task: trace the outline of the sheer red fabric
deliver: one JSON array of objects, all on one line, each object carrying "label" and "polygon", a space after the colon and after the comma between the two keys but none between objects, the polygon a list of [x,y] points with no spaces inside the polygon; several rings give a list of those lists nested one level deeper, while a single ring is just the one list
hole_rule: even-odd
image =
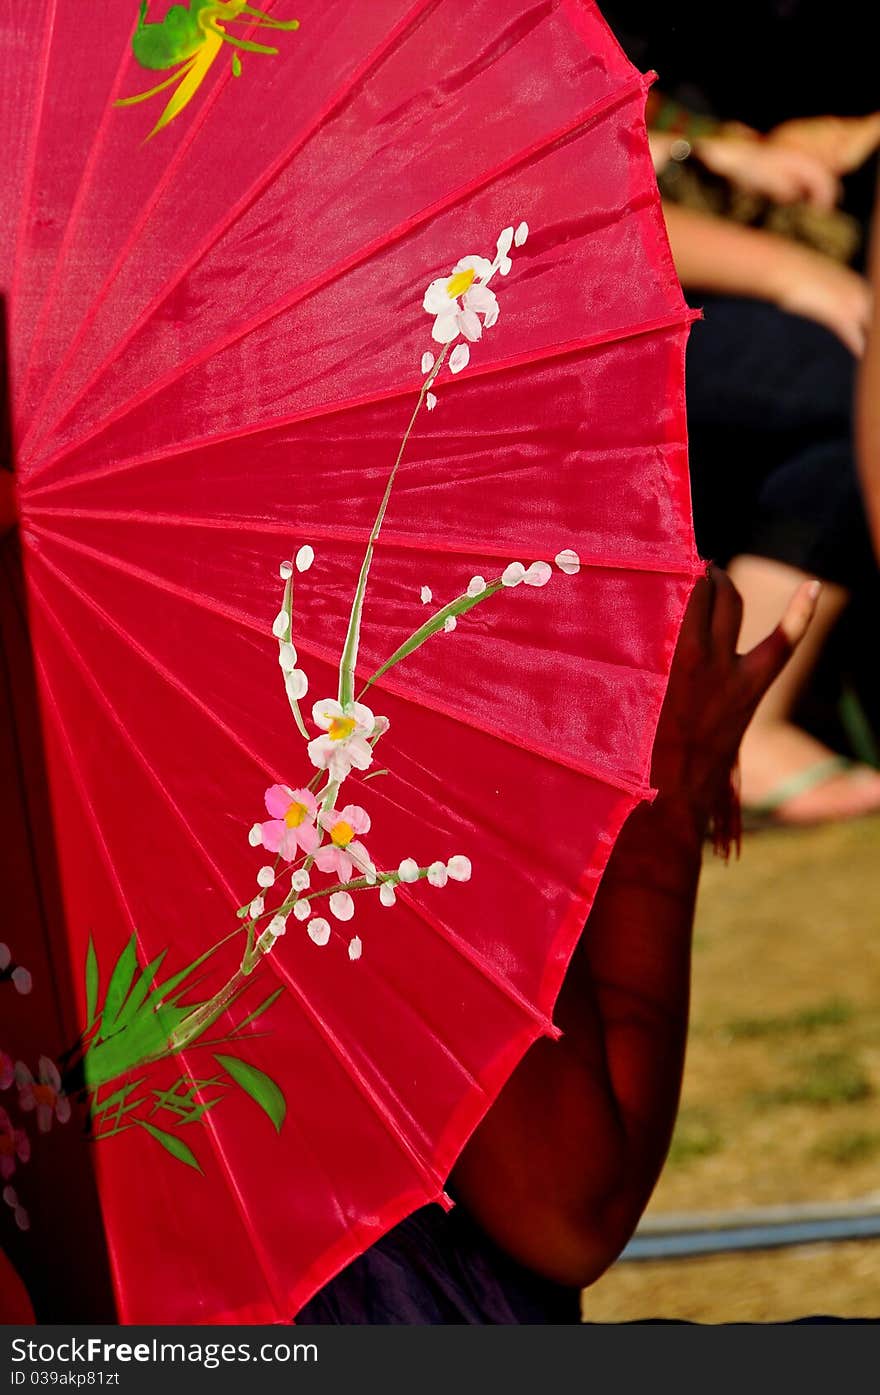
[{"label": "sheer red fabric", "polygon": [[[497,291],[502,311],[461,374],[437,379],[438,408],[419,418],[391,498],[367,593],[358,670],[365,678],[424,620],[420,587],[451,600],[472,578],[575,549],[580,572],[498,595],[422,647],[371,690],[373,707],[391,720],[379,763],[390,771],[356,790],[373,821],[369,850],[382,866],[467,853],[475,871],[467,884],[402,888],[395,908],[357,904],[363,958],[349,963],[346,930],[318,949],[295,922],[261,968],[263,991],[286,990],[239,1043],[250,1062],[279,1080],[288,1110],[281,1132],[240,1092],[205,1113],[194,1142],[200,1173],[133,1127],[95,1146],[102,1204],[122,1321],[285,1320],[348,1260],[414,1207],[439,1196],[458,1151],[529,1044],[551,1028],[554,999],[622,821],[649,790],[651,745],[681,618],[700,565],[691,530],[683,396],[687,311],[669,255],[643,123],[646,80],[629,66],[594,7],[579,0],[277,0],[272,15],[301,20],[297,33],[272,33],[276,55],[246,54],[237,79],[224,53],[186,110],[145,144],[163,101],[120,109],[113,101],[155,82],[131,57],[137,5],[116,4],[92,27],[83,6],[8,0],[0,17],[0,146],[6,195],[0,222],[0,281],[9,294],[21,530],[72,963],[83,965],[89,933],[109,963],[136,929],[142,964],[167,947],[170,970],[233,929],[263,856],[246,842],[268,782],[303,783],[311,773],[285,698],[270,628],[279,602],[278,562],[308,542],[317,560],[296,588],[296,642],[314,699],[335,691],[338,661],[364,543],[420,385],[419,356],[432,345],[422,294],[464,254],[491,255],[499,229],[526,219],[531,234]],[[212,1075],[211,1049],[197,1044],[183,1062],[197,1079]],[[235,940],[215,976],[235,968]]]}]

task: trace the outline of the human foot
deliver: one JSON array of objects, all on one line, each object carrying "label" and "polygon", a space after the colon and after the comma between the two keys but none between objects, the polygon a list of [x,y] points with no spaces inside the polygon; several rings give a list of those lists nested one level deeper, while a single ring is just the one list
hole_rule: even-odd
[{"label": "human foot", "polygon": [[746,733],[741,752],[742,798],[745,823],[753,827],[768,823],[783,825],[805,825],[853,818],[880,811],[880,772],[837,756],[820,742],[791,723],[781,722],[760,723]]}]

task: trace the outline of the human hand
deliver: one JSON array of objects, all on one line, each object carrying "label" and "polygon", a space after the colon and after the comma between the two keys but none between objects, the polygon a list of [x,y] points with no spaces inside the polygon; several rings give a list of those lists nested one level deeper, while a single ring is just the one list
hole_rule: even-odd
[{"label": "human hand", "polygon": [[870,286],[864,277],[823,254],[780,240],[779,255],[766,267],[767,289],[770,297],[781,309],[816,321],[835,333],[857,358],[863,354],[870,322],[872,298]]},{"label": "human hand", "polygon": [[781,123],[770,132],[767,139],[773,145],[806,154],[821,162],[833,174],[838,176],[857,170],[880,145],[880,112],[860,117],[835,117],[831,116],[800,118]]},{"label": "human hand", "polygon": [[814,154],[783,142],[771,143],[764,140],[724,136],[706,138],[695,142],[694,148],[702,163],[713,172],[729,180],[744,191],[761,195],[778,204],[805,202],[815,207],[828,210],[835,206],[840,196],[840,185],[835,173]]},{"label": "human hand", "polygon": [[713,566],[694,589],[679,636],[654,745],[652,779],[666,802],[680,803],[693,819],[696,832],[701,834],[726,787],[744,733],[760,701],[807,632],[821,588],[818,581],[806,581],[796,589],[774,632],[747,653],[739,654],[736,647],[742,618],[742,599],[726,572]]}]

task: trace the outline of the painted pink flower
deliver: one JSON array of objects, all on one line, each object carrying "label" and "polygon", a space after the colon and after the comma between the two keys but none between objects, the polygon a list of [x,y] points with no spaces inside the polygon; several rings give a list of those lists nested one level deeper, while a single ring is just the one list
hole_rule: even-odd
[{"label": "painted pink flower", "polygon": [[330,842],[319,848],[315,855],[315,864],[324,872],[335,872],[341,882],[345,883],[351,880],[355,865],[361,874],[375,879],[375,868],[365,847],[358,839],[358,835],[368,833],[371,820],[365,810],[356,805],[347,805],[340,811],[335,810],[323,812],[318,818],[322,828],[329,834]]},{"label": "painted pink flower", "polygon": [[294,861],[299,850],[309,854],[313,853],[319,843],[319,835],[315,823],[318,806],[314,795],[306,788],[294,790],[276,783],[265,792],[266,810],[274,817],[260,825],[262,844],[267,850],[279,853],[286,861]]},{"label": "painted pink flower", "polygon": [[66,1123],[71,1117],[70,1101],[63,1090],[60,1075],[56,1066],[47,1056],[40,1056],[38,1064],[38,1078],[36,1082],[31,1072],[20,1060],[15,1067],[15,1077],[19,1092],[19,1105],[24,1112],[36,1109],[37,1125],[40,1132],[45,1133],[51,1129],[53,1116],[61,1123]]},{"label": "painted pink flower", "polygon": [[17,1162],[27,1163],[30,1156],[30,1144],[27,1134],[22,1130],[15,1128],[6,1111],[0,1107],[0,1177],[6,1182],[15,1173]]}]

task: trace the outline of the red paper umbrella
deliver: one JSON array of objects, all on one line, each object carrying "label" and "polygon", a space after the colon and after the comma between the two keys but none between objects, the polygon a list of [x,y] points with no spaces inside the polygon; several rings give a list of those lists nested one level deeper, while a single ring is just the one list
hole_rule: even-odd
[{"label": "red paper umbrella", "polygon": [[[619,828],[648,790],[652,741],[681,617],[700,565],[691,532],[682,401],[687,312],[668,252],[643,123],[646,81],[628,65],[593,6],[578,0],[281,0],[264,14],[236,0],[108,7],[98,25],[79,6],[24,0],[5,7],[0,135],[5,195],[0,264],[10,307],[18,507],[81,1038],[63,1062],[61,1087],[86,1105],[123,1321],[283,1320],[360,1250],[415,1207],[437,1197],[463,1144],[530,1043],[552,1029],[554,999]],[[63,1129],[55,1063],[25,1060],[7,1090],[10,1111]]]}]

